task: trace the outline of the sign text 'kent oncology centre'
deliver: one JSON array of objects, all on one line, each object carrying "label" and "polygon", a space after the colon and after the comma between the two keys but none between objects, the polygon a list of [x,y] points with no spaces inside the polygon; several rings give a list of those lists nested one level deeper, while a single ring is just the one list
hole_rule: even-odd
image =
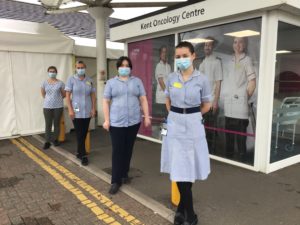
[{"label": "sign text 'kent oncology centre'", "polygon": [[179,23],[180,19],[184,20],[187,19],[194,17],[200,16],[204,15],[205,11],[204,7],[200,9],[196,9],[192,11],[183,11],[181,14],[181,15],[168,16],[164,18],[160,19],[155,19],[149,22],[145,23],[141,23],[141,30],[145,30],[149,28],[155,27],[167,24],[175,24]]}]

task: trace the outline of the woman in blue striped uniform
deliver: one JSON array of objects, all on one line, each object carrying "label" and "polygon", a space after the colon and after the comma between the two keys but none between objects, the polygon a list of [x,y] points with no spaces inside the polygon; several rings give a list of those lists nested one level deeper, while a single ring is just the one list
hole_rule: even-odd
[{"label": "woman in blue striped uniform", "polygon": [[119,75],[109,80],[105,86],[103,104],[103,109],[105,121],[103,125],[103,128],[110,132],[112,144],[112,172],[111,187],[109,191],[110,194],[116,194],[123,183],[127,183],[129,180],[128,176],[134,143],[141,123],[141,108],[144,114],[144,123],[146,127],[150,126],[149,112],[145,89],[141,80],[131,74],[132,66],[131,60],[127,57],[123,56],[117,60],[117,67]]},{"label": "woman in blue striped uniform", "polygon": [[202,121],[202,115],[210,110],[211,93],[208,80],[206,76],[193,68],[193,61],[195,58],[194,46],[188,42],[181,42],[176,46],[175,55],[175,61],[176,65],[180,70],[170,74],[166,86],[166,106],[169,113],[167,121],[167,134],[163,138],[161,165],[161,172],[169,173],[172,181],[176,182],[180,193],[180,202],[175,215],[174,224],[179,225],[194,225],[198,223],[198,218],[193,209],[192,188],[192,184],[197,180],[205,180],[208,176],[210,172],[210,165],[208,149],[204,127]]}]

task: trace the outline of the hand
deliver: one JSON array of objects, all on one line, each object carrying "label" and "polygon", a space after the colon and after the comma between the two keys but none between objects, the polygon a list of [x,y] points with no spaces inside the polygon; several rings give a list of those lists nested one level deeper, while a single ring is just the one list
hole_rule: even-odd
[{"label": "hand", "polygon": [[92,109],[90,115],[92,116],[90,117],[95,117],[96,115],[96,110],[94,109]]},{"label": "hand", "polygon": [[74,121],[75,115],[74,110],[69,110],[69,115],[72,121],[73,119]]},{"label": "hand", "polygon": [[105,121],[103,124],[103,128],[108,131],[109,131],[110,126],[110,122],[109,121]]},{"label": "hand", "polygon": [[144,119],[144,123],[145,127],[147,127],[151,126],[151,121],[149,117],[145,117]]}]

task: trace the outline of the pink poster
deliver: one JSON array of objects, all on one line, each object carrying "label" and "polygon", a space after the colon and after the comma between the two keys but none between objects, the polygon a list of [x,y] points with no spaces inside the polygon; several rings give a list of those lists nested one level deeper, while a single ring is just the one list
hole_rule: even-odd
[{"label": "pink poster", "polygon": [[[153,41],[151,40],[147,40],[139,42],[131,43],[128,46],[128,51],[130,60],[131,59],[133,66],[132,74],[135,76],[139,77],[142,81],[146,91],[149,107],[149,114],[152,115],[152,77],[154,72],[153,71]],[[139,133],[146,136],[151,136],[152,132],[152,131],[151,127],[147,128],[145,128],[143,123],[142,123],[140,128]]]}]

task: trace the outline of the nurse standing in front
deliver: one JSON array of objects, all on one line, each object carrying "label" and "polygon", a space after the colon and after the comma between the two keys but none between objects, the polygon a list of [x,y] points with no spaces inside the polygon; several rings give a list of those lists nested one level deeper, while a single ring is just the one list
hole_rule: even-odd
[{"label": "nurse standing in front", "polygon": [[169,113],[167,121],[167,134],[163,138],[161,164],[161,172],[169,173],[172,181],[176,182],[180,193],[180,201],[175,215],[174,222],[175,225],[194,225],[198,223],[198,218],[193,209],[192,184],[197,180],[206,180],[210,172],[210,165],[208,149],[202,117],[202,115],[210,110],[211,93],[207,77],[193,68],[193,61],[195,58],[194,46],[188,42],[181,42],[176,46],[175,55],[175,62],[180,71],[171,73],[168,79],[166,87],[166,106]]}]

